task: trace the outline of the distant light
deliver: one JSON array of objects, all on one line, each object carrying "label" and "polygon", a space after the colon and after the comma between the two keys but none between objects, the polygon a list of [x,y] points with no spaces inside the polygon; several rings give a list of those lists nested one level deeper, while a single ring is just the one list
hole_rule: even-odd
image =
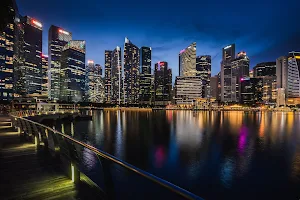
[{"label": "distant light", "polygon": [[73,165],[71,163],[71,167],[72,179],[73,184],[75,181],[75,170]]},{"label": "distant light", "polygon": [[300,59],[300,56],[295,56],[296,59]]},{"label": "distant light", "polygon": [[42,54],[42,57],[48,58],[48,55]]},{"label": "distant light", "polygon": [[88,60],[88,64],[93,64],[95,62],[92,60]]},{"label": "distant light", "polygon": [[42,27],[42,24],[39,22],[35,20],[32,20],[32,23],[37,26],[40,27]]},{"label": "distant light", "polygon": [[225,47],[223,48],[225,49],[231,48],[231,45],[229,45]]},{"label": "distant light", "polygon": [[59,29],[59,32],[64,34],[69,35],[70,33],[61,29]]}]

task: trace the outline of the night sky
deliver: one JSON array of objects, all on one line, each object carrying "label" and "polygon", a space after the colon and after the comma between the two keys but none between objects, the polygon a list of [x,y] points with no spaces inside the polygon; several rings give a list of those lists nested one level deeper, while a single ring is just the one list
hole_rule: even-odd
[{"label": "night sky", "polygon": [[59,26],[73,33],[73,39],[87,40],[87,51],[86,60],[90,59],[104,66],[104,50],[111,50],[120,45],[123,51],[124,41],[126,35],[137,47],[146,46],[152,47],[152,69],[156,61],[167,61],[173,70],[173,80],[178,74],[178,52],[193,42],[197,42],[197,55],[207,54],[212,56],[212,75],[216,74],[220,71],[221,51],[222,47],[232,43],[236,43],[236,51],[246,51],[250,59],[251,69],[257,62],[274,61],[278,57],[286,54],[290,51],[300,51],[300,0],[262,0],[258,1],[208,0],[204,1],[196,0],[177,1],[171,0],[84,0],[80,1],[72,0],[16,0],[21,14],[30,16],[42,22],[44,27],[43,42],[43,50],[47,55],[48,37],[47,39],[48,30],[51,24]]}]

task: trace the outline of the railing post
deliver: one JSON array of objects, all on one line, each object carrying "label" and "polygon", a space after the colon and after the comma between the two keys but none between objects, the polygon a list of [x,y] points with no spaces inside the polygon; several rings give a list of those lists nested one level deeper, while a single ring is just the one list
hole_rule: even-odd
[{"label": "railing post", "polygon": [[111,169],[111,165],[110,161],[106,160],[107,159],[100,157],[98,154],[97,156],[99,161],[101,165],[103,174],[104,185],[106,193],[107,193],[108,199],[115,199],[114,186],[112,176],[110,169]]}]

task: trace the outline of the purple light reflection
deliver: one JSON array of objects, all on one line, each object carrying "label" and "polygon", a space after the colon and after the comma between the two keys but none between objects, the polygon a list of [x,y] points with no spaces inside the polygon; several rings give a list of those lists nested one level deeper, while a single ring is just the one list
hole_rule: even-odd
[{"label": "purple light reflection", "polygon": [[242,126],[240,130],[239,140],[238,145],[238,151],[241,155],[245,150],[246,146],[246,139],[248,132],[247,128],[244,126]]}]

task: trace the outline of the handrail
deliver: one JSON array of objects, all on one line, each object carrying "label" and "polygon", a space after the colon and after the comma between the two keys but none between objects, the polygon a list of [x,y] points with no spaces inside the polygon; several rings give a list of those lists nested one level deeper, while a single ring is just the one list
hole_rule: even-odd
[{"label": "handrail", "polygon": [[26,118],[16,116],[12,114],[9,115],[12,117],[17,118],[34,124],[42,127],[54,133],[58,134],[62,137],[67,139],[72,142],[84,147],[90,150],[95,153],[95,154],[113,162],[124,167],[125,168],[142,176],[170,190],[187,199],[190,199],[201,200],[203,199],[194,194],[176,185],[158,177],[140,169],[134,166],[115,157],[105,152],[85,143],[77,140],[70,136],[62,133],[52,128]]}]

